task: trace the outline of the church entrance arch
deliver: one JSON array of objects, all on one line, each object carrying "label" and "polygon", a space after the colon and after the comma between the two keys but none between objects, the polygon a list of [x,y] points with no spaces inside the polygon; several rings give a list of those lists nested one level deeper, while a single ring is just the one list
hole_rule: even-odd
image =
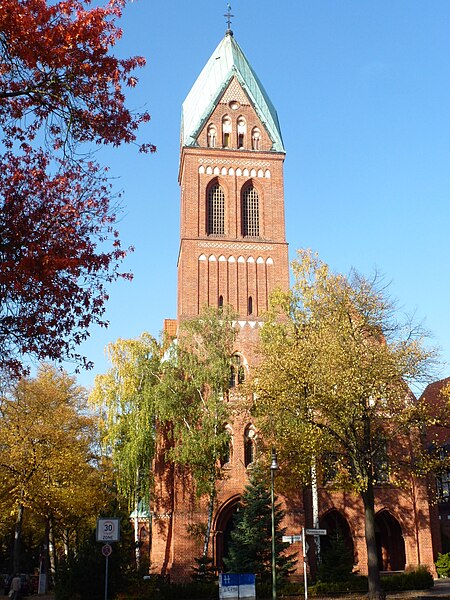
[{"label": "church entrance arch", "polygon": [[223,558],[227,555],[230,538],[233,527],[233,516],[238,510],[241,497],[239,495],[235,495],[223,503],[217,511],[214,526],[214,565],[219,572],[223,572],[224,568]]},{"label": "church entrance arch", "polygon": [[356,563],[354,545],[349,525],[347,519],[336,509],[332,509],[322,516],[319,521],[320,528],[326,529],[327,535],[321,537],[320,542],[322,555],[331,549],[331,545],[335,539],[339,537],[343,539],[347,548],[353,557],[354,563]]},{"label": "church entrance arch", "polygon": [[375,527],[377,546],[378,563],[380,571],[397,571],[404,570],[406,564],[405,545],[401,527],[397,519],[387,510],[381,510],[375,517]]}]

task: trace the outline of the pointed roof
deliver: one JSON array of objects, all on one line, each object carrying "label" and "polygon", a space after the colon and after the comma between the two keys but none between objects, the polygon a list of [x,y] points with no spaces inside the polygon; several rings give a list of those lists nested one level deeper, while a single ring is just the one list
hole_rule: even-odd
[{"label": "pointed roof", "polygon": [[272,150],[279,152],[285,152],[280,128],[276,111],[261,83],[242,50],[234,38],[232,33],[229,29],[211,56],[191,89],[182,106],[181,144],[185,146],[195,146],[197,137],[202,128],[214,109],[233,77],[235,76],[246,93],[258,116],[265,127],[273,143]]}]

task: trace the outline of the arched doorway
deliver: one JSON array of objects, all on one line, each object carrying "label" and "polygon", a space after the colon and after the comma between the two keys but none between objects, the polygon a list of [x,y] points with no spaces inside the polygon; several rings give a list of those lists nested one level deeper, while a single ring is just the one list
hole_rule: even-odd
[{"label": "arched doorway", "polygon": [[230,540],[231,532],[233,528],[233,517],[239,508],[240,496],[236,495],[227,500],[218,510],[216,516],[214,526],[215,535],[214,540],[214,565],[219,572],[222,572],[224,567],[223,558],[227,555],[228,545]]},{"label": "arched doorway", "polygon": [[399,522],[388,510],[381,510],[375,517],[375,526],[377,546],[378,563],[380,571],[397,571],[404,570],[406,565],[405,546],[404,540]]},{"label": "arched doorway", "polygon": [[320,518],[319,522],[320,528],[327,529],[327,535],[321,537],[320,543],[321,545],[321,554],[326,553],[328,549],[330,549],[332,542],[337,536],[342,537],[346,546],[353,557],[355,565],[356,561],[353,539],[347,519],[336,509],[332,509]]}]

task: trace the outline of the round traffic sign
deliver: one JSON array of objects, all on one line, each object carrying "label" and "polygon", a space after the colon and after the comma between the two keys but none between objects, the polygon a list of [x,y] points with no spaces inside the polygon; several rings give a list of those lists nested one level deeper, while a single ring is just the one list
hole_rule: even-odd
[{"label": "round traffic sign", "polygon": [[102,547],[102,554],[106,557],[108,557],[112,552],[112,546],[109,544],[104,544]]}]

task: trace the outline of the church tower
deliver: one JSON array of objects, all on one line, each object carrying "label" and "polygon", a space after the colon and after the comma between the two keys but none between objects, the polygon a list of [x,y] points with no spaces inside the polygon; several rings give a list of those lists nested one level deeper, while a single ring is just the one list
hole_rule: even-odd
[{"label": "church tower", "polygon": [[[198,315],[204,306],[232,306],[237,315],[238,336],[234,356],[236,367],[231,385],[238,385],[255,359],[255,349],[263,314],[268,307],[270,293],[276,288],[289,289],[288,247],[285,238],[283,171],[285,152],[276,110],[229,27],[225,35],[202,70],[182,106],[181,141],[179,180],[181,191],[180,241],[178,264],[178,322]],[[206,524],[208,507],[189,497],[182,473],[160,459],[155,465],[155,503],[153,515],[151,562],[153,571],[170,575],[172,581],[189,579],[194,560],[202,552],[191,531]],[[219,487],[211,541],[214,566],[221,568],[233,515],[248,479],[248,468],[254,459],[256,433],[249,416],[236,411],[229,428],[232,443],[226,476]],[[166,330],[173,333],[176,323],[166,322]]]},{"label": "church tower", "polygon": [[284,148],[276,111],[263,87],[229,28],[225,36],[211,56],[188,95],[182,107],[181,146],[179,181],[181,188],[181,224],[178,269],[178,320],[198,315],[204,305],[215,306],[230,304],[239,316],[239,325],[245,338],[245,330],[256,330],[262,314],[267,309],[269,294],[276,287],[288,288],[288,254],[285,236],[283,174]]}]

